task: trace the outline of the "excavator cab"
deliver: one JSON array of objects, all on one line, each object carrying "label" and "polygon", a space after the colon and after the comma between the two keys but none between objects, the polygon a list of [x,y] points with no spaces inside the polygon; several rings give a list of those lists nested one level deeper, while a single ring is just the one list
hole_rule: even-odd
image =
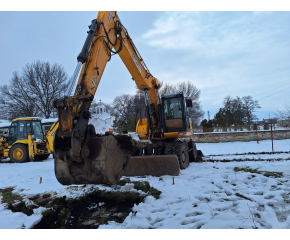
[{"label": "excavator cab", "polygon": [[13,120],[9,129],[8,142],[9,146],[13,145],[16,141],[27,141],[29,132],[32,136],[33,141],[42,141],[44,140],[44,136],[42,127],[41,123],[41,119],[35,118],[31,119],[17,119]]},{"label": "excavator cab", "polygon": [[174,94],[170,94],[162,96],[161,101],[162,101],[163,111],[163,132],[168,133],[172,132],[191,131],[190,126],[190,120],[188,116],[188,114],[187,107],[191,107],[193,105],[190,105],[191,100],[185,99],[182,93],[176,93]]}]

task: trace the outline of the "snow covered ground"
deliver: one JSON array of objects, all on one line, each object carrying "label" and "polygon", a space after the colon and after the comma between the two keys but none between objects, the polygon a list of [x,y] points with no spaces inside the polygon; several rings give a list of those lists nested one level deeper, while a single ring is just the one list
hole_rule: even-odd
[{"label": "snow covered ground", "polygon": [[[132,211],[123,223],[110,222],[106,225],[102,225],[98,228],[105,229],[125,228],[130,229],[146,228],[169,229],[190,229],[194,228],[209,229],[236,229],[240,228],[285,229],[290,228],[290,168],[289,153],[284,153],[290,150],[290,140],[274,140],[274,150],[285,152],[278,154],[256,154],[234,155],[243,153],[272,152],[272,145],[270,140],[255,142],[211,143],[197,144],[198,149],[201,149],[206,156],[205,160],[211,161],[199,163],[191,163],[187,169],[181,171],[180,175],[175,177],[168,176],[156,177],[149,176],[143,177],[130,177],[131,181],[146,180],[154,187],[161,191],[160,199],[156,199],[151,196],[146,197],[144,202],[134,206]],[[94,189],[109,189],[100,185],[89,185],[81,189],[63,186],[55,179],[53,158],[41,162],[31,162],[20,164],[0,163],[0,189],[14,187],[13,193],[19,193],[25,200],[27,205],[31,201],[27,198],[38,194],[52,192],[59,196],[65,195],[69,198],[74,198]],[[40,221],[42,217],[41,212],[46,209],[42,207],[34,209],[34,214],[28,216],[23,213],[14,213],[6,208],[6,204],[2,203],[0,195],[0,229],[31,228],[35,224]],[[222,162],[218,161],[225,159],[230,160],[247,158],[247,161],[237,162],[238,161]],[[272,172],[279,172],[284,173],[276,178],[266,175]],[[270,161],[258,161],[263,159],[270,159]],[[126,188],[128,190],[132,189],[129,184]],[[40,185],[40,177],[43,177]]]}]

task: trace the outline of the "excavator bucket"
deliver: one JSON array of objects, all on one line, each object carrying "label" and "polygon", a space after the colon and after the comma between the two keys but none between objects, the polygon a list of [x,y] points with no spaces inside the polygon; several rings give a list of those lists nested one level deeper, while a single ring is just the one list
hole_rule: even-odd
[{"label": "excavator bucket", "polygon": [[120,148],[118,141],[112,136],[104,136],[102,137],[87,137],[83,148],[86,153],[86,157],[83,157],[84,161],[82,162],[73,161],[73,159],[69,159],[67,155],[65,157],[63,151],[55,148],[55,176],[62,185],[81,184],[115,184],[122,176],[124,167],[131,155],[125,150]]},{"label": "excavator bucket", "polygon": [[100,136],[93,134],[87,134],[82,149],[82,157],[83,161],[79,161],[71,157],[72,155],[71,150],[63,151],[68,148],[60,141],[66,141],[56,136],[55,141],[57,141],[55,152],[55,174],[57,179],[62,185],[83,184],[116,184],[122,176],[138,176],[151,175],[156,176],[167,175],[171,175],[175,176],[179,174],[179,163],[176,155],[171,155],[161,156],[163,155],[141,156],[131,157],[133,148],[130,137],[125,135],[121,136]]}]

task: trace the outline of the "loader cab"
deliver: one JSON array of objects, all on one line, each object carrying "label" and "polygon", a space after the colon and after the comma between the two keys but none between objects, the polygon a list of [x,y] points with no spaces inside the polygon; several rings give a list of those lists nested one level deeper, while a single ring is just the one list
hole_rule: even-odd
[{"label": "loader cab", "polygon": [[170,94],[162,96],[163,116],[163,129],[165,133],[169,132],[190,131],[190,120],[188,116],[188,114],[187,107],[191,107],[192,105],[192,101],[190,100],[185,99],[183,94],[181,93],[176,93],[174,94]]},{"label": "loader cab", "polygon": [[19,119],[16,119],[12,120],[11,126],[9,128],[8,143],[9,147],[17,141],[23,141],[23,144],[28,138],[28,133],[31,133],[32,137],[34,141],[44,140],[44,136],[42,128],[41,119],[42,118],[23,118]]}]

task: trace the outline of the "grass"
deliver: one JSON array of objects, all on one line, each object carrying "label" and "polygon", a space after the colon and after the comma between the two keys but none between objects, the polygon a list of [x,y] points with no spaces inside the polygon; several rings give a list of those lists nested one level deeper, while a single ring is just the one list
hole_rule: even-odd
[{"label": "grass", "polygon": [[65,228],[67,221],[70,216],[70,211],[67,209],[63,208],[58,214],[58,217],[60,220],[61,227],[59,228]]},{"label": "grass", "polygon": [[29,216],[33,214],[33,210],[32,209],[27,207],[21,196],[17,194],[13,194],[12,192],[14,189],[10,187],[5,189],[0,189],[0,191],[2,194],[2,202],[8,204],[7,209],[11,210],[13,212],[21,212]]},{"label": "grass", "polygon": [[252,169],[248,167],[244,168],[235,167],[233,170],[236,172],[240,171],[254,173],[259,173],[257,174],[262,173],[256,169]]},{"label": "grass", "polygon": [[271,177],[278,178],[283,177],[283,172],[265,172],[263,175],[267,177]]},{"label": "grass", "polygon": [[[252,169],[248,167],[244,168],[235,167],[233,170],[236,172],[242,171],[243,172],[247,172],[259,174],[263,174],[266,177],[270,177],[279,178],[283,177],[283,172],[274,172],[262,171],[258,171],[256,167],[256,169]],[[250,175],[253,177],[254,177],[254,175]]]},{"label": "grass", "polygon": [[131,182],[130,178],[126,178],[121,180],[116,184],[123,186],[124,186],[128,183],[133,183],[136,190],[140,190],[153,196],[154,198],[159,199],[162,192],[158,190],[155,188],[151,187],[148,181],[133,181]]},{"label": "grass", "polygon": [[49,193],[45,193],[47,194],[43,194],[43,198],[47,198],[51,197],[51,194]]},{"label": "grass", "polygon": [[12,204],[16,201],[22,201],[23,199],[20,195],[16,194],[13,194],[12,192],[14,189],[10,187],[11,188],[1,189],[0,190],[1,194],[2,192],[2,202],[5,203]]},{"label": "grass", "polygon": [[130,178],[126,178],[117,182],[117,185],[124,186],[128,183],[132,183],[131,182]]}]

